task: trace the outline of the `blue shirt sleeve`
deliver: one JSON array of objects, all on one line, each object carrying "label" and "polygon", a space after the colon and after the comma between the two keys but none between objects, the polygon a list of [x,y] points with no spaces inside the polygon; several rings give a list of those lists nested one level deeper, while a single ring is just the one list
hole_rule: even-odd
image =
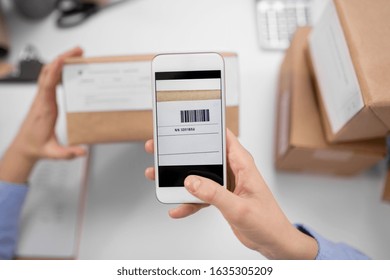
[{"label": "blue shirt sleeve", "polygon": [[323,237],[319,234],[313,230],[306,226],[300,224],[296,224],[297,229],[306,234],[314,238],[317,242],[319,248],[317,253],[316,260],[366,260],[371,259],[361,252],[354,248],[346,244],[342,243],[335,243]]},{"label": "blue shirt sleeve", "polygon": [[15,184],[3,182],[0,181],[0,259],[11,259],[14,255],[17,242],[20,218],[21,210],[28,190],[26,185],[20,184]]}]

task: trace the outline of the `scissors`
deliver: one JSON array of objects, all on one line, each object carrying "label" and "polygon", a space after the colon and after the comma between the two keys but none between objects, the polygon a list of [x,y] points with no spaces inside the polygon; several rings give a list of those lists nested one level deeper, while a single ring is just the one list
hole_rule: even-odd
[{"label": "scissors", "polygon": [[58,0],[56,6],[56,7],[59,12],[59,16],[57,20],[57,26],[61,28],[65,28],[77,26],[85,21],[100,10],[114,5],[126,0],[63,0]]}]

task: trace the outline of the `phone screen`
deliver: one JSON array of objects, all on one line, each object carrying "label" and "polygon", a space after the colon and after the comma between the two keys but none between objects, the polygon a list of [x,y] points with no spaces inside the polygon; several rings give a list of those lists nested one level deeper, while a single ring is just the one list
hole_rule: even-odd
[{"label": "phone screen", "polygon": [[206,70],[204,71],[155,72],[156,107],[158,180],[159,187],[176,187],[183,186],[185,178],[190,175],[199,175],[213,180],[224,186],[223,165],[223,110],[224,102],[222,89],[221,70]]}]

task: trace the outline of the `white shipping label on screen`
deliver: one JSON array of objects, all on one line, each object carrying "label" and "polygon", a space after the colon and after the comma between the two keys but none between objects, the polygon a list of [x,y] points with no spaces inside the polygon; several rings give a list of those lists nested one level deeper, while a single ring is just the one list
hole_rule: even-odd
[{"label": "white shipping label on screen", "polygon": [[342,27],[333,1],[329,1],[329,4],[325,10],[322,17],[313,30],[310,40],[310,48],[312,55],[312,60],[317,76],[318,83],[321,91],[322,98],[333,133],[337,133],[352,117],[362,109],[364,105],[359,84],[352,61]]},{"label": "white shipping label on screen", "polygon": [[63,80],[67,112],[89,112],[112,111],[139,110],[144,110],[151,109],[152,102],[150,94],[151,90],[151,75],[150,62],[146,61],[142,62],[124,62],[102,63],[72,64],[64,66]]},{"label": "white shipping label on screen", "polygon": [[[166,81],[159,84],[165,91],[158,91],[158,81],[156,86],[157,92],[157,104],[158,150],[158,158],[160,166],[180,165],[196,165],[223,164],[222,149],[222,101],[219,80],[214,82],[206,81],[194,80],[188,85],[192,90],[185,90],[167,91],[168,87]],[[173,84],[173,88],[181,87],[184,82],[180,81]],[[207,96],[211,99],[202,99],[198,100],[197,98],[203,98]],[[195,97],[196,100],[187,100]],[[165,101],[159,101],[160,97]],[[210,98],[211,95],[215,96]]]}]

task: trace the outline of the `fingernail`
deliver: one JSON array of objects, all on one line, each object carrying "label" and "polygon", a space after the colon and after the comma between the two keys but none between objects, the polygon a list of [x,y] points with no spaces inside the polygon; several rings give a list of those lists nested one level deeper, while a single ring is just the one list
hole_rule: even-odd
[{"label": "fingernail", "polygon": [[201,182],[200,181],[197,177],[191,176],[190,176],[186,178],[184,184],[187,190],[193,193],[197,191],[199,187]]},{"label": "fingernail", "polygon": [[147,173],[152,173],[153,168],[151,167],[147,167],[146,170]]},{"label": "fingernail", "polygon": [[175,207],[174,209],[170,209],[168,212],[168,214],[171,218],[173,214],[174,216],[174,213],[176,209]]}]

